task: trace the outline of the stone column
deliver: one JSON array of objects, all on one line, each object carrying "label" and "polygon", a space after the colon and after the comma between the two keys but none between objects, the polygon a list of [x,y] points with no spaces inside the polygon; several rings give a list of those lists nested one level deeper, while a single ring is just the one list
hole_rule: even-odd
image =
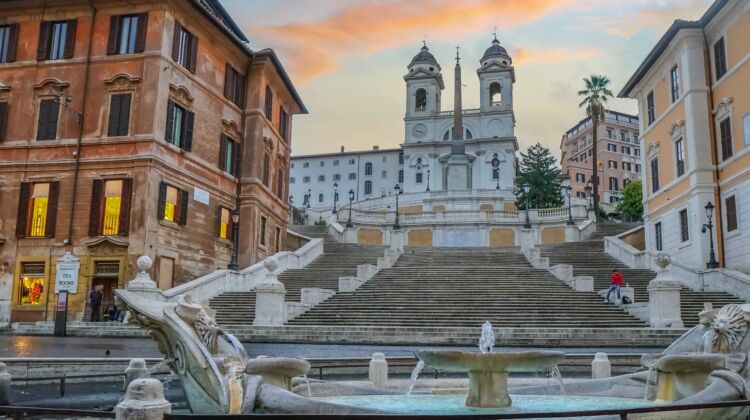
[{"label": "stone column", "polygon": [[8,273],[7,268],[4,264],[0,264],[0,328],[4,328],[10,326],[11,312],[11,300],[10,300],[12,293],[12,276]]},{"label": "stone column", "polygon": [[129,384],[136,379],[148,378],[150,376],[147,368],[145,360],[140,358],[136,358],[130,360],[129,364],[125,371],[125,379],[124,386],[126,390]]},{"label": "stone column", "polygon": [[397,230],[391,230],[390,235],[390,249],[394,249],[396,250],[403,251],[403,249],[406,244],[406,231],[402,229]]},{"label": "stone column", "polygon": [[682,288],[682,284],[674,279],[667,267],[671,262],[671,257],[667,254],[663,252],[658,254],[656,262],[661,269],[656,278],[651,281],[648,286],[649,298],[649,312],[650,326],[653,328],[683,328],[683,323],[681,319],[681,313],[680,292]]},{"label": "stone column", "polygon": [[592,379],[602,379],[611,377],[611,363],[608,359],[607,354],[602,352],[597,352],[593,361],[592,362]]},{"label": "stone column", "polygon": [[279,282],[278,275],[274,272],[278,267],[278,262],[275,257],[269,257],[264,262],[265,267],[269,271],[266,275],[264,281],[256,287],[256,297],[255,316],[253,325],[260,326],[278,326],[283,325],[286,321],[286,304],[285,300],[286,290],[283,283]]},{"label": "stone column", "polygon": [[133,280],[129,281],[126,285],[126,290],[137,293],[154,300],[161,300],[160,298],[161,294],[156,283],[151,278],[148,272],[151,269],[153,262],[151,258],[145,255],[138,258],[136,264],[138,268],[139,272]]},{"label": "stone column", "polygon": [[370,363],[369,361],[369,380],[376,388],[385,388],[388,378],[388,364],[383,353],[373,353]]},{"label": "stone column", "polygon": [[517,230],[517,242],[520,247],[522,252],[535,247],[536,242],[535,239],[535,232],[533,228],[529,229],[523,228]]},{"label": "stone column", "polygon": [[119,403],[115,408],[116,420],[162,420],[165,414],[171,413],[171,404],[164,397],[164,391],[161,382],[155,379],[147,378],[133,380],[128,387],[124,400]]},{"label": "stone column", "polygon": [[7,368],[4,363],[0,362],[0,405],[10,405],[10,397],[11,375],[7,372]]}]

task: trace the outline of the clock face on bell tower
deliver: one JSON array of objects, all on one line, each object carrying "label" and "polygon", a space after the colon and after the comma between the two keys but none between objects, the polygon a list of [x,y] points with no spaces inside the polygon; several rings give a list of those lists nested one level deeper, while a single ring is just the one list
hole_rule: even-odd
[{"label": "clock face on bell tower", "polygon": [[412,133],[415,137],[420,138],[424,138],[427,133],[428,129],[425,125],[420,123],[421,124],[416,124],[412,129]]}]

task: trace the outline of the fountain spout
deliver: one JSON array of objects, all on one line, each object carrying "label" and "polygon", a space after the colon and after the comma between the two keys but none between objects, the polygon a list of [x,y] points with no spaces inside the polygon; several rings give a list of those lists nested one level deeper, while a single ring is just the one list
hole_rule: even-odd
[{"label": "fountain spout", "polygon": [[482,333],[479,342],[479,348],[481,353],[491,353],[495,345],[495,337],[493,329],[491,323],[487,320],[482,326]]}]

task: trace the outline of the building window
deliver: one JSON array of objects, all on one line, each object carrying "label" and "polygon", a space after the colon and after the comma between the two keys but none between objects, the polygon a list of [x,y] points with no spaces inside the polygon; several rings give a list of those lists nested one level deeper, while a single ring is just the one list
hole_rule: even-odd
[{"label": "building window", "polygon": [[267,242],[267,237],[266,239],[267,233],[266,234],[267,226],[267,220],[265,216],[261,216],[260,219],[259,241],[259,242],[261,246],[265,246]]},{"label": "building window", "polygon": [[499,180],[500,174],[498,169],[493,168],[492,171],[492,180]]},{"label": "building window", "polygon": [[625,154],[630,155],[631,153],[631,148],[628,146],[622,146],[621,149],[622,153]]},{"label": "building window", "polygon": [[650,91],[647,95],[646,100],[647,98],[647,117],[648,125],[652,125],[655,120],[655,113],[654,96],[653,91]]},{"label": "building window", "polygon": [[651,172],[652,192],[655,192],[659,190],[659,173],[658,158],[654,158],[650,160]]},{"label": "building window", "polygon": [[640,156],[640,150],[639,148],[635,148],[634,151],[634,156]]},{"label": "building window", "polygon": [[609,189],[612,191],[619,191],[618,178],[614,177],[610,177],[609,180]]},{"label": "building window", "polygon": [[110,26],[107,50],[107,55],[142,53],[145,48],[145,42],[148,14],[144,14],[112,16],[110,20]]},{"label": "building window", "polygon": [[290,177],[290,184],[294,184],[296,181],[295,177]]},{"label": "building window", "polygon": [[727,232],[735,231],[738,227],[738,223],[736,203],[736,198],[733,194],[732,196],[725,198],[726,224],[726,228]]},{"label": "building window", "polygon": [[722,36],[714,45],[714,59],[716,79],[717,81],[723,77],[727,72],[727,66],[725,48],[724,38]]},{"label": "building window", "polygon": [[427,94],[425,89],[419,89],[416,91],[415,110],[417,112],[423,111],[426,109],[427,103]]},{"label": "building window", "polygon": [[399,170],[398,175],[398,180],[399,184],[402,184],[404,181],[404,172],[403,170]]},{"label": "building window", "polygon": [[55,231],[56,214],[59,192],[59,182],[39,183],[31,183],[26,182],[21,183],[16,231],[17,237],[21,238],[26,237],[45,237],[50,238],[54,237]]},{"label": "building window", "polygon": [[[744,142],[746,146],[750,145],[750,113],[745,115],[743,119],[744,137]],[[0,111],[0,127],[2,127],[3,122],[2,121],[2,114]],[[2,129],[0,129],[0,139],[2,139]],[[0,102],[0,110],[2,105]]]},{"label": "building window", "polygon": [[304,162],[303,164],[303,168],[309,168],[309,162]]},{"label": "building window", "polygon": [[381,170],[381,177],[383,178],[387,178],[387,171],[383,170],[382,172]]},{"label": "building window", "polygon": [[371,176],[373,171],[373,167],[372,163],[369,162],[365,164],[365,175],[367,176]]},{"label": "building window", "polygon": [[240,176],[239,175],[240,158],[239,143],[225,135],[221,135],[220,139],[219,162],[219,167],[225,172],[236,177]]},{"label": "building window", "polygon": [[325,161],[320,161],[319,165],[320,167],[324,167],[325,165]]},{"label": "building window", "polygon": [[613,139],[613,129],[608,128],[606,131],[607,131],[607,138],[612,139]]},{"label": "building window", "polygon": [[39,40],[37,55],[37,60],[48,60],[69,59],[73,57],[77,22],[76,20],[66,20],[68,21],[46,22],[42,22],[40,27]]},{"label": "building window", "polygon": [[108,137],[127,136],[129,132],[130,112],[132,95],[129,93],[125,94],[114,94],[110,96],[110,107],[108,123]]},{"label": "building window", "polygon": [[404,155],[402,151],[399,155],[398,161],[399,165],[403,165],[404,163]]},{"label": "building window", "polygon": [[688,215],[687,208],[679,211],[680,230],[680,234],[681,242],[685,242],[689,240],[689,234]]},{"label": "building window", "polygon": [[188,209],[188,202],[189,196],[188,191],[178,189],[163,182],[160,185],[159,195],[158,212],[157,216],[159,220],[165,220],[171,222],[175,222],[182,226],[186,225]]},{"label": "building window", "polygon": [[382,163],[386,163],[387,162],[387,158],[388,157],[384,156],[382,158]]},{"label": "building window", "polygon": [[624,131],[620,131],[620,140],[624,142],[627,141],[627,133]]},{"label": "building window", "polygon": [[356,180],[356,173],[349,173],[348,175],[348,179],[351,180]]},{"label": "building window", "polygon": [[194,119],[194,113],[187,110],[170,100],[168,102],[165,138],[167,142],[187,151],[191,151],[192,146]]},{"label": "building window", "polygon": [[610,160],[608,162],[608,168],[611,169],[617,169],[618,166],[616,161]]},{"label": "building window", "polygon": [[609,199],[610,204],[612,204],[616,203],[620,201],[620,198],[616,196],[610,196]]},{"label": "building window", "polygon": [[270,86],[266,85],[265,94],[264,113],[266,117],[269,121],[272,121],[273,115],[273,93]]},{"label": "building window", "polygon": [[326,175],[319,175],[317,179],[319,183],[320,182],[325,182],[326,177],[324,176]]},{"label": "building window", "polygon": [[310,176],[304,176],[303,179],[303,183],[309,183],[310,181]]},{"label": "building window", "polygon": [[675,143],[676,168],[677,174],[677,178],[685,173],[685,160],[683,139],[679,138]]},{"label": "building window", "polygon": [[33,305],[42,305],[44,302],[44,292],[46,280],[46,264],[43,262],[34,262],[32,263],[22,263],[18,291],[18,297],[17,304],[22,306]]},{"label": "building window", "polygon": [[662,226],[661,222],[657,222],[659,223],[655,223],[654,227],[655,231],[655,244],[656,250],[661,251],[663,250],[662,235]]},{"label": "building window", "polygon": [[324,195],[323,193],[319,193],[318,197],[318,201],[319,203],[323,203],[324,201]]},{"label": "building window", "polygon": [[720,122],[720,135],[722,151],[722,160],[726,160],[730,158],[733,154],[732,136],[731,127],[731,122],[729,116]]},{"label": "building window", "polygon": [[417,172],[416,174],[415,181],[417,184],[421,184],[423,181],[423,176],[422,172]]},{"label": "building window", "polygon": [[284,140],[288,140],[289,134],[289,121],[290,117],[286,110],[282,107],[280,107],[280,112],[279,127],[280,135]]},{"label": "building window", "polygon": [[581,183],[585,183],[585,174],[581,173],[576,173],[576,182]]},{"label": "building window", "polygon": [[354,165],[355,163],[355,159],[349,159],[349,165]]},{"label": "building window", "polygon": [[15,61],[18,30],[19,26],[18,24],[12,24],[8,25],[0,25],[0,63],[10,63]]},{"label": "building window", "polygon": [[173,40],[172,55],[173,60],[185,68],[194,73],[196,70],[196,63],[198,42],[198,38],[183,27],[180,23],[176,21]]},{"label": "building window", "polygon": [[264,154],[263,164],[262,171],[262,182],[264,186],[270,188],[270,164],[271,166],[270,158],[271,158],[270,154],[267,150]]},{"label": "building window", "polygon": [[333,166],[339,166],[339,160],[337,159],[333,161]]},{"label": "building window", "polygon": [[37,133],[36,140],[55,140],[57,137],[57,133],[59,113],[59,103],[58,99],[44,99],[40,101],[39,109]]},{"label": "building window", "polygon": [[339,174],[334,174],[333,177],[333,181],[340,181],[341,179],[341,175]]},{"label": "building window", "polygon": [[677,64],[670,70],[670,87],[671,99],[674,104],[679,98],[679,88],[680,90],[679,81],[679,70]]},{"label": "building window", "polygon": [[366,181],[364,184],[364,194],[367,195],[371,195],[372,193],[372,182],[370,181]]},{"label": "building window", "polygon": [[617,152],[617,146],[614,144],[608,143],[607,145],[608,151],[613,152]]},{"label": "building window", "polygon": [[629,184],[631,182],[630,179],[625,178],[622,183],[623,187],[623,188]]},{"label": "building window", "polygon": [[635,171],[636,173],[640,173],[641,171],[641,165],[639,164],[635,164]]},{"label": "building window", "polygon": [[126,179],[122,180],[93,180],[92,197],[90,212],[89,229],[89,236],[93,237],[100,235],[111,236],[116,235],[127,236],[129,228],[129,217],[132,193],[132,179]]},{"label": "building window", "polygon": [[277,253],[281,251],[281,231],[280,227],[277,226],[275,229],[275,250]]},{"label": "building window", "polygon": [[227,63],[225,67],[225,75],[224,96],[240,108],[244,107],[246,83],[246,77]]},{"label": "building window", "polygon": [[284,179],[285,181],[285,174],[284,169],[281,168],[277,169],[277,179],[276,194],[279,199],[280,199],[284,196],[285,184]]},{"label": "building window", "polygon": [[231,233],[231,222],[232,224],[231,215],[231,211],[227,208],[223,207],[219,207],[218,237],[222,239],[230,239]]},{"label": "building window", "polygon": [[[622,162],[622,169],[628,171],[632,171],[632,164],[629,162]],[[625,182],[623,182],[623,187],[625,184]]]}]

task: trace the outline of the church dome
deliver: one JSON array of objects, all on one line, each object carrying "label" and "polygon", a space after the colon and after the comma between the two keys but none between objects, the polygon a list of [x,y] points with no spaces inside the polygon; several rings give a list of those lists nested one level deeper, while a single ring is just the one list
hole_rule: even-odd
[{"label": "church dome", "polygon": [[485,52],[483,56],[480,61],[483,63],[488,59],[495,58],[503,58],[508,60],[508,62],[512,62],[512,61],[505,48],[500,45],[499,41],[496,37],[492,42],[492,44]]},{"label": "church dome", "polygon": [[424,64],[433,65],[440,69],[440,66],[435,58],[429,51],[428,46],[427,48],[425,44],[421,49],[419,53],[414,56],[410,63],[408,67],[411,67],[417,64]]}]

